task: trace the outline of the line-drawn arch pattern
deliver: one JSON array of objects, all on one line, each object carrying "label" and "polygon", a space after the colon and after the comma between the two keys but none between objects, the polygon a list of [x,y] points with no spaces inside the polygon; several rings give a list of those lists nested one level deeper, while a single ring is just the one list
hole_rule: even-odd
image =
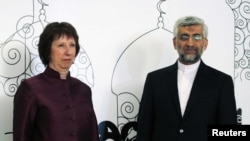
[{"label": "line-drawn arch pattern", "polygon": [[[27,15],[23,16],[17,21],[16,28],[16,32],[11,35],[5,42],[0,44],[0,55],[1,53],[0,60],[1,67],[0,74],[0,84],[3,89],[4,94],[10,97],[13,97],[21,81],[28,78],[38,74],[44,71],[45,67],[40,60],[38,53],[38,49],[37,44],[38,43],[40,34],[44,28],[49,22],[46,19],[46,12],[45,7],[49,5],[45,3],[41,0],[33,0],[33,11],[32,15]],[[93,69],[89,58],[85,50],[81,47],[78,55],[75,61],[70,70],[72,75],[78,78],[82,81],[89,85],[90,87],[94,87],[94,80]]]}]

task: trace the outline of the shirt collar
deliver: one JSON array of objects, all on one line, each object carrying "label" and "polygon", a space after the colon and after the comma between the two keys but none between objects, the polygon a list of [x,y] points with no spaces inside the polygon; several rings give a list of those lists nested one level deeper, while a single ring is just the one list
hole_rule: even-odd
[{"label": "shirt collar", "polygon": [[[46,75],[52,78],[59,79],[61,79],[59,72],[58,72],[54,70],[48,66],[48,68],[47,66],[44,72]],[[66,79],[68,79],[70,76],[70,71],[67,75]]]},{"label": "shirt collar", "polygon": [[192,72],[197,71],[201,61],[200,60],[195,63],[190,65],[186,65],[182,63],[178,60],[178,70],[183,72],[184,73],[188,73]]}]

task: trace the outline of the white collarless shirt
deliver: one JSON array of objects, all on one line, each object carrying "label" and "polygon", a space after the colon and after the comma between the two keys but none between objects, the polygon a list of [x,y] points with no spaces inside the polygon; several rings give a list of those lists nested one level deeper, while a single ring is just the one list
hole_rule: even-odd
[{"label": "white collarless shirt", "polygon": [[200,60],[194,64],[190,65],[185,65],[178,61],[178,90],[180,105],[182,115],[183,117],[186,107],[190,94],[191,90],[198,68],[200,64]]}]

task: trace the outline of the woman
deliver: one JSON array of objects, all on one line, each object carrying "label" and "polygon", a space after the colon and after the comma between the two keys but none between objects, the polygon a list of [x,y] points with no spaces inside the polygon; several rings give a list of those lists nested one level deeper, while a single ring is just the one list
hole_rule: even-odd
[{"label": "woman", "polygon": [[93,107],[90,87],[79,80],[70,76],[70,67],[74,61],[79,51],[80,47],[78,41],[78,36],[76,30],[71,24],[64,22],[61,23],[55,22],[47,25],[40,37],[38,48],[40,59],[46,67],[45,71],[38,75],[23,81],[19,87],[15,95],[14,100],[13,132],[13,141],[98,141],[99,139],[97,121]]}]

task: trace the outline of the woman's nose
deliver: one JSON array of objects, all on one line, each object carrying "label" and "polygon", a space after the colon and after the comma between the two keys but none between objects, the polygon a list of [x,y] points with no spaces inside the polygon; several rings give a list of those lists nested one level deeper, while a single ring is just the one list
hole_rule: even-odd
[{"label": "woman's nose", "polygon": [[67,47],[66,45],[65,54],[68,55],[69,55],[73,53],[73,48],[72,47],[68,45]]}]

